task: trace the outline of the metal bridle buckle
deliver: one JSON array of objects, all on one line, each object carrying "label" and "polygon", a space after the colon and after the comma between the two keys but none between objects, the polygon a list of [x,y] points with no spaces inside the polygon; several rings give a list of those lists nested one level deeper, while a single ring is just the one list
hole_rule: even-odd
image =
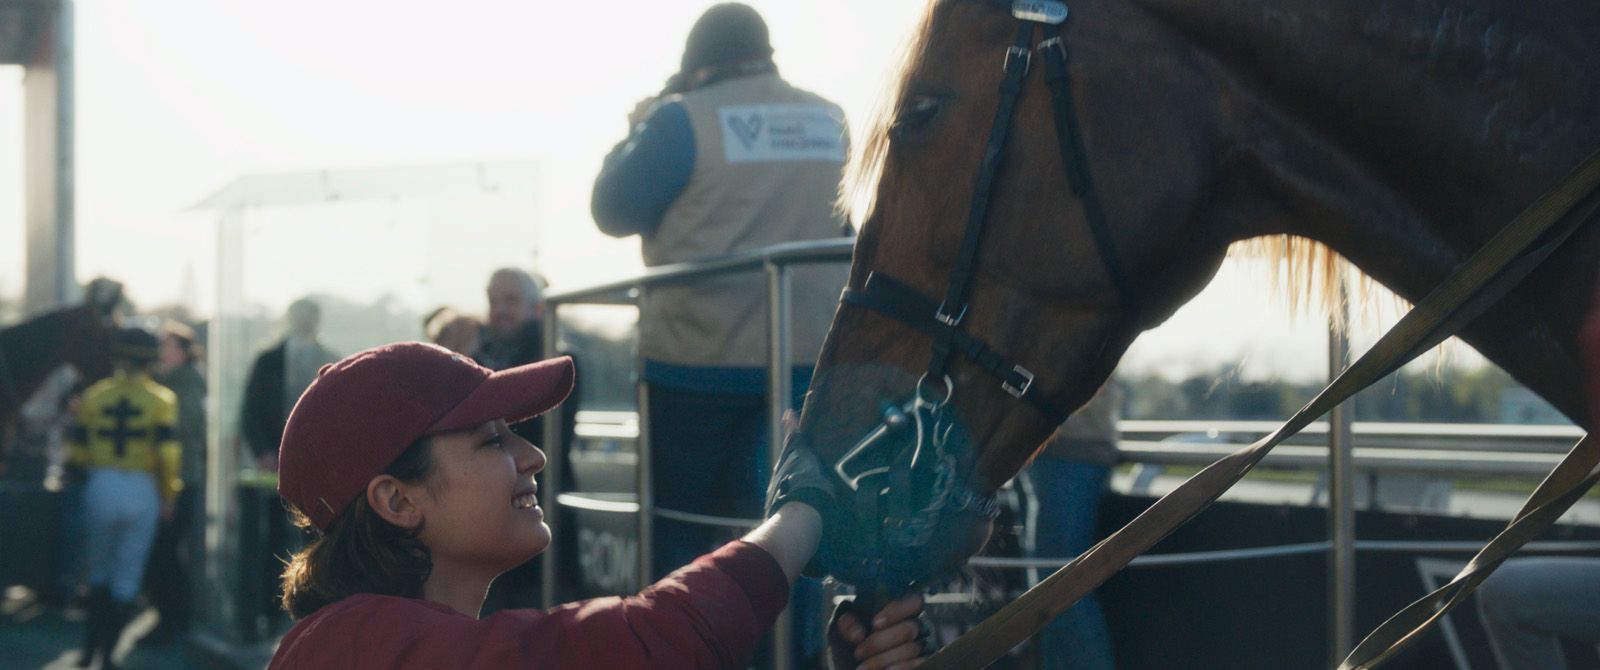
[{"label": "metal bridle buckle", "polygon": [[964,305],[959,313],[953,316],[949,315],[942,304],[935,314],[935,319],[941,323],[952,328],[957,326],[963,320],[968,307]]},{"label": "metal bridle buckle", "polygon": [[1023,384],[1019,387],[1012,385],[1010,381],[1002,381],[1002,388],[1016,398],[1020,398],[1030,390],[1035,378],[1033,373],[1019,365],[1013,367],[1013,373],[1023,378]]},{"label": "metal bridle buckle", "polygon": [[1012,4],[1012,12],[1014,17],[1020,20],[1055,25],[1061,24],[1068,18],[1069,10],[1066,4],[1057,0],[1015,0]]},{"label": "metal bridle buckle", "polygon": [[1036,50],[1042,54],[1052,51],[1060,53],[1060,59],[1063,63],[1067,61],[1067,54],[1064,42],[1060,36],[1053,36],[1041,42],[1037,45]]},{"label": "metal bridle buckle", "polygon": [[1012,46],[1007,49],[1003,71],[1006,73],[1011,73],[1019,60],[1020,61],[1021,75],[1025,77],[1031,66],[1032,53],[1029,49]]}]

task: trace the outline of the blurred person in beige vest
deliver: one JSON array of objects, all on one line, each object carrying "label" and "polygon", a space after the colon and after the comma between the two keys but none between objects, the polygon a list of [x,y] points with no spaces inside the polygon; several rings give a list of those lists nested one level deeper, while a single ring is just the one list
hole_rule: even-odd
[{"label": "blurred person in beige vest", "polygon": [[[844,114],[837,104],[790,84],[780,76],[764,19],[753,9],[737,2],[711,6],[691,28],[679,70],[660,94],[645,99],[628,115],[629,135],[607,156],[593,189],[591,209],[600,231],[616,237],[640,235],[643,260],[650,266],[700,260],[780,243],[835,238],[849,233],[848,221],[833,207],[849,143]],[[648,387],[656,505],[673,510],[726,517],[759,518],[769,465],[766,421],[767,303],[765,275],[754,272],[653,289],[641,296],[639,330],[644,382]],[[798,266],[792,278],[793,398],[801,400],[848,271],[842,266]],[[725,539],[715,528],[660,519],[654,532],[655,577],[685,564]]]}]

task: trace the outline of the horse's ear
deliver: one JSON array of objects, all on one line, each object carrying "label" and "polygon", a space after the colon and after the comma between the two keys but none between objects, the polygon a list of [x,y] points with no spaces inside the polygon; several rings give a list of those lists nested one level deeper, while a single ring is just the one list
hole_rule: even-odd
[{"label": "horse's ear", "polygon": [[86,292],[86,301],[102,316],[111,316],[123,297],[123,285],[116,281],[104,278],[96,278],[89,283]]}]

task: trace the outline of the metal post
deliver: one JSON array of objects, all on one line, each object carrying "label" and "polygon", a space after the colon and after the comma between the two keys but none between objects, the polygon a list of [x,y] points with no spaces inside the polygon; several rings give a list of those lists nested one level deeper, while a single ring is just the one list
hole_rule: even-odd
[{"label": "metal post", "polygon": [[641,379],[637,386],[638,403],[637,414],[638,435],[637,442],[637,464],[636,475],[638,510],[638,585],[643,586],[653,582],[653,524],[654,506],[650,408],[648,385]]},{"label": "metal post", "polygon": [[[208,397],[207,431],[206,494],[202,496],[205,511],[203,532],[204,556],[201,567],[205,587],[200,595],[203,604],[195,621],[203,624],[204,633],[222,639],[237,639],[239,614],[237,605],[228,601],[237,595],[240,535],[237,531],[239,478],[243,465],[232,438],[237,438],[235,424],[224,417],[236,417],[238,410],[222,391]],[[245,210],[241,205],[219,211],[216,229],[217,258],[214,315],[209,334],[206,375],[209,389],[241,388],[236,366],[227,365],[229,361],[250,360],[238,332],[239,320],[233,310],[243,303],[244,244]]]},{"label": "metal post", "polygon": [[77,300],[80,294],[75,277],[75,52],[74,3],[68,0],[43,4],[37,26],[22,28],[21,40],[34,42],[24,64],[23,90],[25,189],[25,242],[23,302],[25,314],[35,314]]},{"label": "metal post", "polygon": [[[1337,666],[1353,648],[1355,619],[1355,528],[1351,429],[1354,406],[1350,400],[1335,406],[1329,416],[1329,505],[1328,509],[1330,548],[1328,581],[1330,594],[1329,626],[1331,666]],[[1344,323],[1348,324],[1350,316],[1345,272],[1342,268],[1335,273],[1336,309],[1338,313],[1330,314],[1329,349],[1329,379],[1333,379],[1347,367],[1350,356],[1348,325],[1340,329],[1334,322],[1341,316]]]},{"label": "metal post", "polygon": [[[768,403],[769,443],[772,464],[776,465],[781,454],[785,437],[783,416],[792,406],[792,336],[790,328],[791,298],[791,272],[789,267],[768,260],[765,264],[767,274],[769,317]],[[791,603],[779,616],[772,631],[773,669],[788,670],[790,666],[790,653],[794,643],[792,629],[793,608]]]},{"label": "metal post", "polygon": [[[546,523],[551,529],[551,542],[545,551],[541,566],[542,594],[542,606],[547,609],[556,606],[560,601],[558,592],[561,582],[559,570],[561,564],[558,525],[559,506],[557,500],[559,495],[565,456],[572,445],[562,444],[565,407],[558,406],[546,414],[543,420],[542,440],[547,461],[543,474],[543,487],[540,492]],[[559,304],[546,302],[542,327],[543,358],[548,359],[558,354],[559,321]]]}]

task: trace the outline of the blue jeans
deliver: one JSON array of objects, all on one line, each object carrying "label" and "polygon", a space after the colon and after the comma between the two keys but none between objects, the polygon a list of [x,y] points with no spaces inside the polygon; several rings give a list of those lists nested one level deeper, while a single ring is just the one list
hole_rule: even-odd
[{"label": "blue jeans", "polygon": [[1500,667],[1533,670],[1558,670],[1568,667],[1558,638],[1571,638],[1591,644],[1600,644],[1600,574],[1600,559],[1572,557],[1533,557],[1508,560],[1478,588],[1477,597],[1478,609]]},{"label": "blue jeans", "polygon": [[[763,517],[766,488],[772,466],[769,452],[767,399],[763,396],[711,394],[653,384],[649,388],[649,413],[655,505],[659,508],[715,516],[755,519]],[[653,531],[654,581],[743,534],[734,530],[656,517]],[[823,635],[813,623],[820,617],[821,586],[818,581],[802,577],[790,593],[798,652],[803,656],[815,655],[822,645]],[[803,388],[793,396],[797,404],[803,397]]]},{"label": "blue jeans", "polygon": [[[649,413],[655,505],[659,508],[705,515],[755,519],[761,517],[769,471],[766,405],[763,397],[708,394],[651,384]],[[650,578],[658,579],[737,536],[734,530],[656,517],[653,543],[655,574]]]},{"label": "blue jeans", "polygon": [[113,598],[120,603],[132,602],[138,593],[158,523],[161,505],[154,476],[145,472],[133,472],[111,468],[94,468],[90,472],[85,495],[89,581],[91,587],[108,587]]},{"label": "blue jeans", "polygon": [[[1101,499],[1108,485],[1111,468],[1107,465],[1064,459],[1041,454],[1025,472],[1033,500],[1028,526],[1033,536],[1033,555],[1040,557],[1069,559],[1087,550],[1097,541],[1098,513]],[[1114,668],[1109,631],[1103,612],[1094,593],[1090,593],[1045,626],[1038,636],[1040,669],[1100,670]],[[1034,580],[1047,577],[1049,572],[1035,571]]]}]

